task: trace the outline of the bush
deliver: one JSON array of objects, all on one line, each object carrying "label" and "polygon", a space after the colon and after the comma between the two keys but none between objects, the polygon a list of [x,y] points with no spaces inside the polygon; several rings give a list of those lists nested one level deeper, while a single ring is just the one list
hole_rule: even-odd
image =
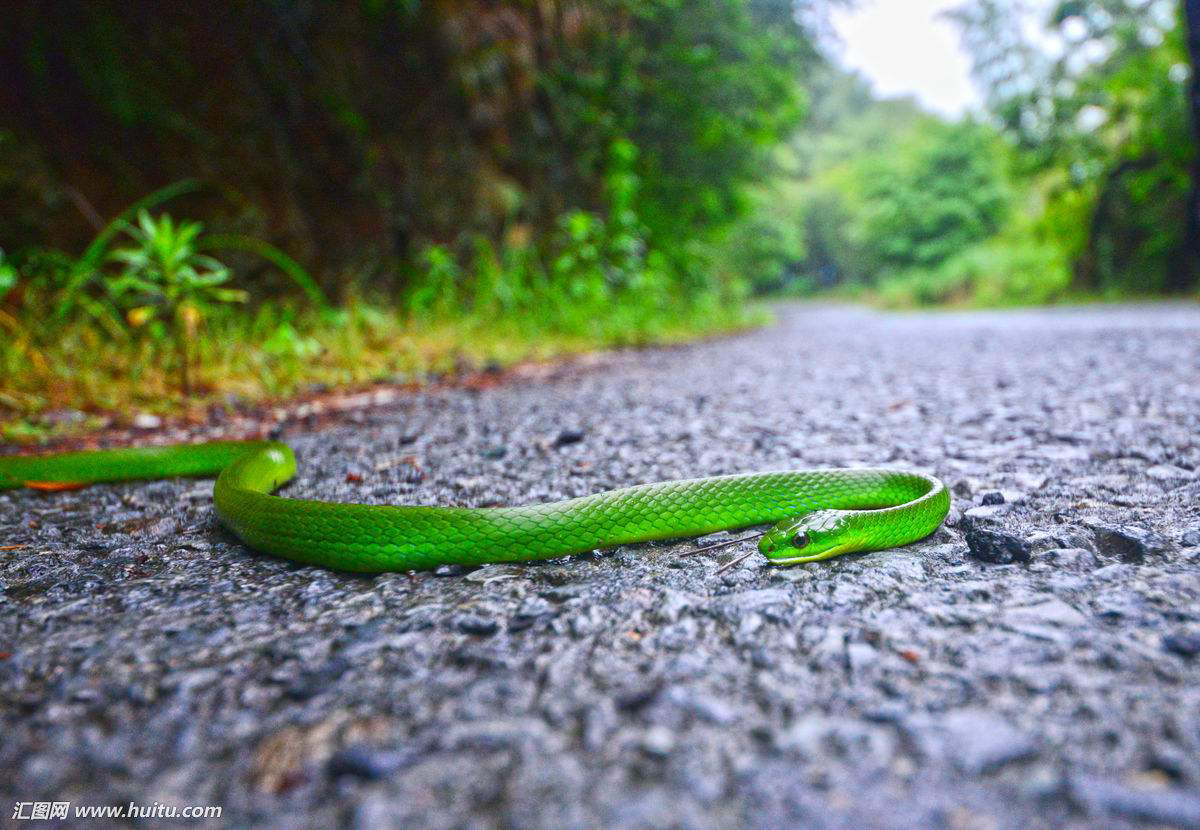
[{"label": "bush", "polygon": [[933,269],[917,269],[880,281],[876,296],[885,306],[900,307],[944,305],[997,306],[1037,305],[1058,301],[1067,296],[1072,278],[1067,257],[1057,245],[1036,238],[1027,230],[1007,233],[967,249]]}]

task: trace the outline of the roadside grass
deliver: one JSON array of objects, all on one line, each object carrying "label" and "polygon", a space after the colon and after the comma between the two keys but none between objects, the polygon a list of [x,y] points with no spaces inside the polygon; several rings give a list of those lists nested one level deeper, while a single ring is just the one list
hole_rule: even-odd
[{"label": "roadside grass", "polygon": [[[746,282],[712,263],[705,245],[686,243],[650,246],[633,211],[567,212],[537,240],[530,232],[508,234],[502,244],[469,233],[448,244],[426,244],[410,263],[377,263],[366,271],[330,281],[345,293],[334,306],[313,276],[288,255],[260,239],[207,232],[201,223],[160,212],[161,204],[198,187],[188,179],[153,192],[111,219],[78,256],[55,250],[26,249],[11,257],[0,251],[0,441],[32,443],[157,415],[196,422],[217,410],[244,411],[257,404],[384,383],[400,384],[607,349],[679,342],[741,329],[766,319],[749,302]],[[285,295],[252,281],[214,254],[240,256],[241,266],[263,261],[291,283]],[[615,205],[628,205],[636,190],[627,177],[615,176],[609,185]],[[360,294],[380,279],[405,286],[391,294]]]},{"label": "roadside grass", "polygon": [[139,413],[182,419],[201,417],[215,407],[237,408],[282,400],[319,391],[353,389],[379,383],[408,384],[483,369],[502,369],[522,362],[547,361],[604,349],[676,343],[739,330],[766,321],[764,309],[740,304],[682,304],[642,314],[596,314],[567,326],[549,324],[529,314],[485,318],[475,315],[459,319],[417,316],[361,300],[351,300],[338,309],[322,309],[266,303],[251,312],[242,308],[210,317],[194,335],[192,345],[197,369],[190,398],[180,395],[171,344],[152,337],[117,339],[82,320],[51,327],[45,320],[23,324],[12,316],[0,320],[0,440],[21,444],[38,443],[111,425],[129,424]]}]

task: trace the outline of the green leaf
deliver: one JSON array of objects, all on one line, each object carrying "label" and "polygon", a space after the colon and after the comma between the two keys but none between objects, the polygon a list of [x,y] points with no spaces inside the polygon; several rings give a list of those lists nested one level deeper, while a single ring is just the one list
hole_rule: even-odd
[{"label": "green leaf", "polygon": [[302,290],[310,301],[319,308],[326,309],[330,307],[329,301],[314,278],[292,258],[270,244],[252,237],[240,235],[210,235],[200,238],[196,247],[201,250],[241,250],[253,253],[274,264]]},{"label": "green leaf", "polygon": [[129,219],[140,212],[182,195],[199,189],[201,183],[195,179],[185,179],[168,185],[147,195],[127,208],[102,229],[88,246],[72,268],[55,312],[55,318],[61,321],[69,315],[81,290],[98,275],[100,264],[111,241],[117,234],[129,227]]}]

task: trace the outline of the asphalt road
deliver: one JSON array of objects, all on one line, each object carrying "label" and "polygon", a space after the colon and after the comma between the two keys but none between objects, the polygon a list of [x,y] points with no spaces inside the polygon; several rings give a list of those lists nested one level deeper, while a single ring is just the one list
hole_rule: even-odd
[{"label": "asphalt road", "polygon": [[991,313],[884,315],[856,309],[790,308],[771,329],[687,347],[610,356],[596,364],[489,388],[433,390],[311,432],[286,429],[302,468],[287,494],[379,503],[490,505],[559,499],[644,481],[776,468],[890,464],[934,472],[952,486],[956,501],[945,529],[911,547],[782,570],[756,556],[718,574],[745,547],[685,557],[695,542],[640,546],[533,565],[362,577],[297,566],[247,551],[214,523],[207,481],[164,481],[54,494],[0,493],[0,798],[91,805],[220,805],[223,824],[299,827],[754,827],[873,828],[1200,827],[1200,307],[1178,306]]}]

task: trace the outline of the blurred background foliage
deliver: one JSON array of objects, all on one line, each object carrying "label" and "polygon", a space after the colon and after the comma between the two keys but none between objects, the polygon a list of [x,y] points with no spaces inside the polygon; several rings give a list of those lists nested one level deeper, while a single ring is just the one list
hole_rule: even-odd
[{"label": "blurred background foliage", "polygon": [[838,0],[360,0],[336,4],[296,0],[234,0],[213,4],[63,0],[8,8],[0,61],[0,410],[11,427],[50,412],[173,408],[184,397],[210,403],[504,362],[602,346],[659,342],[753,323],[753,297],[828,292],[896,305],[1041,303],[1066,299],[1196,292],[1198,258],[1196,160],[1186,17],[1176,0],[1067,0],[1034,9],[1010,0],[968,0],[955,12],[987,109],[953,123],[906,100],[882,100],[830,58],[822,13]]},{"label": "blurred background foliage", "polygon": [[746,232],[758,237],[758,247],[746,246],[747,268],[762,288],[804,292],[833,287],[896,305],[966,303],[978,305],[1035,304],[1065,299],[1133,297],[1196,292],[1198,263],[1195,126],[1189,108],[1192,79],[1183,6],[1169,0],[1069,0],[1048,6],[1001,0],[969,0],[951,15],[961,28],[977,82],[986,95],[986,111],[953,124],[920,110],[911,100],[874,100],[866,83],[826,62],[806,79],[813,111],[782,152],[787,176],[773,180],[762,197],[771,210],[750,219]]},{"label": "blurred background foliage", "polygon": [[506,2],[370,0],[345,3],[231,1],[213,5],[70,0],[10,8],[0,66],[7,81],[0,93],[4,132],[4,211],[0,233],[6,249],[81,248],[99,222],[149,192],[179,179],[199,178],[206,187],[181,206],[214,227],[261,236],[308,266],[333,296],[362,285],[389,292],[411,288],[411,267],[431,244],[469,258],[479,236],[497,245],[550,241],[570,211],[591,212],[686,266],[686,243],[740,212],[739,185],[758,174],[766,152],[797,124],[804,108],[799,79],[815,55],[787,0],[639,0]]}]

